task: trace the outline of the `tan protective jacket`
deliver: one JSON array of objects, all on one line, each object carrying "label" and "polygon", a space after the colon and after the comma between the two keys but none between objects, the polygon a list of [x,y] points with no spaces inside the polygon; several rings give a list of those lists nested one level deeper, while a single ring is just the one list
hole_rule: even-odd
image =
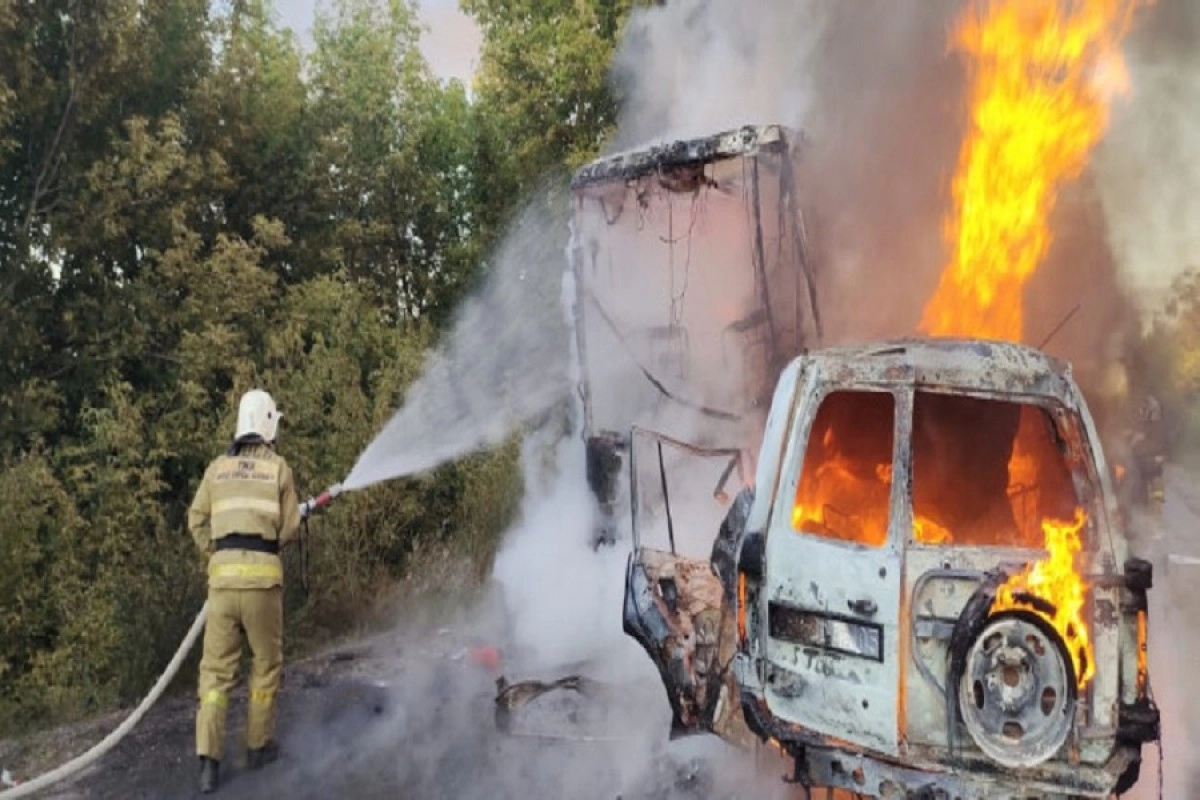
[{"label": "tan protective jacket", "polygon": [[209,557],[209,587],[219,589],[263,589],[282,585],[283,573],[280,557],[272,553],[242,550],[214,550],[214,541],[234,533],[261,537],[269,541],[279,541],[280,548],[296,538],[300,524],[299,503],[292,472],[285,460],[266,444],[247,445],[236,455],[224,455],[214,460],[207,469],[188,512],[188,526],[197,547]]}]

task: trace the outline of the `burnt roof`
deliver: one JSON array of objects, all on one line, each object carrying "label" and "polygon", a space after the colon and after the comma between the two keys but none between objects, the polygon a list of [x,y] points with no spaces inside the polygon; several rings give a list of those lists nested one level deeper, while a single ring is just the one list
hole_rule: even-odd
[{"label": "burnt roof", "polygon": [[819,349],[800,357],[832,381],[880,383],[915,381],[918,385],[992,393],[1024,393],[1056,397],[1063,401],[1074,400],[1070,364],[1032,347],[1016,343],[966,338],[905,338],[866,344]]},{"label": "burnt roof", "polygon": [[571,187],[576,189],[599,183],[628,180],[656,174],[661,170],[710,163],[725,159],[751,155],[764,150],[785,150],[804,138],[803,133],[778,124],[750,125],[701,137],[647,145],[602,157],[580,168],[573,177]]}]

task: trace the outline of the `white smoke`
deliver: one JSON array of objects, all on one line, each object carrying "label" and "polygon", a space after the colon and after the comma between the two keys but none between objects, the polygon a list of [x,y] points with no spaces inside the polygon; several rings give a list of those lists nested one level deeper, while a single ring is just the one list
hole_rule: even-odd
[{"label": "white smoke", "polygon": [[[1114,104],[1110,131],[1094,162],[1108,223],[1110,243],[1123,281],[1145,321],[1160,310],[1169,297],[1171,284],[1183,271],[1200,265],[1200,5],[1188,0],[1161,0],[1143,7],[1125,48],[1131,92]],[[1156,585],[1151,591],[1149,668],[1163,715],[1164,789],[1166,797],[1195,796],[1200,769],[1196,744],[1200,739],[1194,720],[1200,712],[1195,693],[1188,690],[1188,678],[1197,664],[1196,651],[1186,638],[1172,637],[1170,631],[1190,629],[1198,623],[1193,568],[1166,569],[1169,553],[1195,554],[1191,543],[1196,522],[1195,498],[1189,497],[1192,480],[1181,471],[1168,482],[1163,539],[1151,546],[1156,560]],[[1158,797],[1158,772],[1153,749],[1147,746],[1139,785],[1127,796],[1141,800]]]},{"label": "white smoke", "polygon": [[775,123],[794,126],[806,121],[813,104],[812,57],[825,31],[826,11],[815,2],[758,2],[751,9],[742,3],[705,0],[684,0],[634,14],[614,66],[615,81],[626,93],[616,147],[640,145],[650,141],[684,139],[751,124]]},{"label": "white smoke", "polygon": [[681,0],[636,15],[617,59],[616,75],[623,80],[626,102],[616,143],[620,148],[663,138],[710,133],[747,124],[777,123],[801,130],[807,138],[798,192],[810,212],[809,227],[819,252],[821,311],[826,315],[828,343],[859,341],[911,333],[942,264],[941,217],[946,207],[945,181],[954,165],[961,134],[960,75],[957,66],[946,58],[945,29],[961,4],[947,0],[884,4],[830,3],[817,0],[765,0],[752,5],[726,0]]},{"label": "white smoke", "polygon": [[1160,310],[1172,282],[1183,270],[1200,265],[1200,32],[1200,6],[1186,0],[1162,0],[1141,10],[1137,25],[1127,40],[1126,55],[1131,91],[1115,103],[1109,133],[1095,161],[1110,231],[1110,240],[1124,283],[1130,288],[1144,314]]}]

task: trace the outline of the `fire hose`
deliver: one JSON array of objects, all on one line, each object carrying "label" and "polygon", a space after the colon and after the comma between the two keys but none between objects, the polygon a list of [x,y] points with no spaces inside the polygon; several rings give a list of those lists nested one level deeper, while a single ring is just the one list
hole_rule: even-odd
[{"label": "fire hose", "polygon": [[[25,797],[56,784],[77,773],[99,760],[117,745],[129,733],[156,702],[174,678],[204,627],[207,618],[208,604],[206,600],[173,657],[150,691],[122,723],[88,751],[50,771],[12,788],[0,792],[0,800],[14,800]],[[299,509],[302,520],[328,505],[343,491],[342,484],[335,484],[320,494],[301,503]]]}]

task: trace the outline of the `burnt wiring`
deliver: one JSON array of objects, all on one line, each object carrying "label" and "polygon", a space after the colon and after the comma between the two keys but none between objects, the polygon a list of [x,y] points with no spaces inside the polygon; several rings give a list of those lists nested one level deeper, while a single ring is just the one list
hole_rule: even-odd
[{"label": "burnt wiring", "polygon": [[663,455],[662,440],[657,443],[657,450],[659,473],[664,502],[669,541],[672,555],[676,555],[676,549],[673,520],[671,512],[667,480]]},{"label": "burnt wiring", "polygon": [[649,196],[649,189],[639,182],[634,190],[637,212],[637,218],[636,231],[640,233],[645,229],[646,219],[646,214],[649,207],[648,194]]},{"label": "burnt wiring", "polygon": [[602,214],[607,226],[611,227],[617,223],[623,215],[625,204],[625,192],[623,191],[621,197],[621,201],[616,210],[615,215],[610,217],[609,214],[606,199],[602,196],[597,198]]},{"label": "burnt wiring", "polygon": [[[675,238],[672,193],[667,190],[667,237],[657,236],[658,240],[668,246],[668,262],[671,302],[669,314],[669,325],[672,329],[680,326],[682,322],[682,307],[689,283],[692,239],[699,211],[699,186],[692,193],[689,224],[686,235],[682,238],[686,245],[682,286],[677,289],[674,246],[681,240]],[[644,184],[631,182],[625,189],[634,193],[637,210],[636,232],[645,231],[650,196],[653,190]],[[616,224],[623,215],[625,204],[623,194],[622,201],[611,215],[606,198],[600,197],[597,201],[606,224],[610,227]],[[664,174],[660,168],[657,179],[662,186]],[[709,178],[702,185],[716,185]]]},{"label": "burnt wiring", "polygon": [[668,212],[668,234],[666,240],[659,239],[668,245],[668,265],[670,280],[670,300],[669,326],[673,329],[682,325],[683,303],[689,283],[690,275],[691,244],[699,207],[699,194],[698,190],[692,194],[690,209],[690,217],[687,232],[684,237],[686,246],[684,261],[682,287],[676,292],[675,244],[679,241],[674,237],[673,206],[671,195],[667,196]]},{"label": "burnt wiring", "polygon": [[788,207],[791,237],[798,254],[804,284],[807,289],[808,303],[818,345],[823,337],[823,328],[819,308],[815,281],[817,277],[813,274],[804,215],[795,196],[795,177],[790,156],[792,151],[789,146],[786,156],[781,160],[780,185],[781,198]]},{"label": "burnt wiring", "polygon": [[1038,350],[1044,350],[1049,343],[1067,324],[1072,318],[1081,308],[1081,304],[1077,303],[1058,323],[1038,346]]},{"label": "burnt wiring", "polygon": [[[752,203],[747,205],[747,228],[751,236],[751,257],[755,278],[755,287],[759,295],[762,308],[766,315],[767,331],[770,355],[768,362],[772,364],[778,363],[780,355],[778,332],[771,307],[766,269],[764,240],[762,228],[761,192],[758,161],[754,158],[749,176],[751,188]],[[746,158],[742,158],[743,186],[746,182]]]},{"label": "burnt wiring", "polygon": [[668,194],[667,201],[667,236],[669,287],[670,302],[668,316],[668,329],[673,332],[681,320],[682,313],[675,289],[675,261],[674,256],[675,248],[673,214],[674,204]]}]

